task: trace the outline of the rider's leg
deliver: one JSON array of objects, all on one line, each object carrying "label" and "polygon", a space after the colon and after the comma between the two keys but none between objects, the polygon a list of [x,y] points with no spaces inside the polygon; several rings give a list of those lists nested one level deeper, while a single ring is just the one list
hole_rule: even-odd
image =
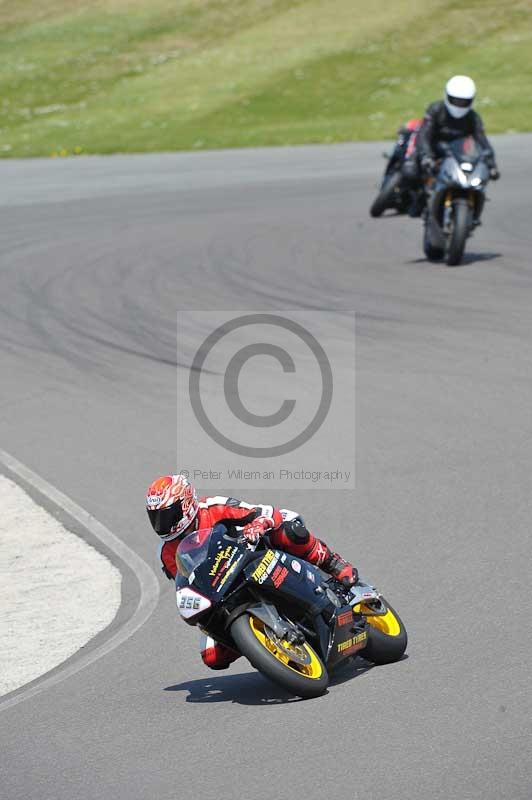
[{"label": "rider's leg", "polygon": [[333,552],[326,543],[316,537],[311,531],[307,529],[301,517],[296,517],[285,522],[282,526],[268,535],[272,546],[284,550],[289,553],[305,560],[329,573],[341,581],[345,581],[350,584],[355,582],[357,578],[355,568],[338,554]]},{"label": "rider's leg", "polygon": [[414,217],[419,217],[423,209],[424,201],[424,194],[420,191],[421,183],[421,173],[417,155],[415,152],[404,160],[402,169],[402,173],[405,184],[409,189],[411,201],[408,210],[409,216]]},{"label": "rider's leg", "polygon": [[228,668],[231,664],[240,657],[240,653],[216,641],[211,637],[206,634],[202,634],[200,642],[200,651],[203,662],[210,668],[214,670],[220,670]]}]

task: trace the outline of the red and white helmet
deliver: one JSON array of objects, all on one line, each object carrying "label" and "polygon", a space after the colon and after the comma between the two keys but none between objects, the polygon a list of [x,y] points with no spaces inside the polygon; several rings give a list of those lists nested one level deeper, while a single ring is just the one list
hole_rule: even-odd
[{"label": "red and white helmet", "polygon": [[198,513],[199,505],[196,491],[185,476],[179,474],[159,477],[149,487],[146,498],[146,509],[153,528],[160,538],[167,541],[177,538],[192,524]]}]

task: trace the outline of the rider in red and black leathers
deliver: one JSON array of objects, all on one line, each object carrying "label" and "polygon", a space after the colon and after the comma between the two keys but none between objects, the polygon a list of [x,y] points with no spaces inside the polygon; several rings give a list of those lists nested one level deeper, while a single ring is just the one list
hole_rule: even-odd
[{"label": "rider in red and black leathers", "polygon": [[[301,517],[294,512],[262,505],[254,506],[229,497],[200,497],[196,526],[187,531],[211,528],[219,522],[229,527],[243,527],[257,519],[264,517],[273,519],[275,527],[266,530],[272,547],[286,551],[319,567],[332,566],[331,559],[333,555],[327,545],[313,535],[306,527]],[[176,572],[176,552],[180,539],[175,539],[160,545],[160,556],[163,568],[168,577],[175,578]],[[345,572],[347,563],[342,561],[343,567],[342,574],[337,576],[341,581],[345,575],[351,577],[350,569]]]},{"label": "rider in red and black leathers", "polygon": [[[315,565],[332,574],[347,585],[352,585],[358,577],[356,569],[338,555],[332,552],[327,545],[308,530],[300,516],[294,512],[262,505],[252,506],[235,498],[217,497],[200,497],[196,526],[189,531],[212,527],[219,522],[229,527],[243,527],[257,520],[272,518],[276,527],[265,529],[272,547],[286,551]],[[203,635],[201,643],[201,655],[205,664],[213,669],[225,669],[235,660],[240,657],[239,653],[217,642],[209,636]],[[163,544],[160,550],[160,556],[165,574],[170,578],[174,579],[176,575],[176,551],[180,540],[174,540]]]},{"label": "rider in red and black leathers", "polygon": [[[148,513],[156,532],[167,539],[161,542],[159,553],[163,571],[168,578],[174,579],[177,573],[176,552],[182,538],[195,530],[211,528],[218,522],[230,527],[242,529],[242,533],[252,541],[257,541],[260,536],[266,534],[272,547],[286,551],[319,567],[347,586],[353,585],[358,579],[357,570],[312,533],[305,525],[300,515],[294,512],[265,505],[252,505],[233,498],[219,496],[195,498],[195,494],[190,496],[190,516],[194,515],[193,520],[185,529],[179,521],[171,530],[181,530],[170,538],[155,519],[159,509],[172,509],[181,502],[174,499],[182,494],[181,486],[177,487],[175,496],[168,496],[173,487],[165,485],[163,493],[160,488],[162,480],[184,485],[189,494],[192,487],[183,476],[166,476],[154,482],[148,491],[147,503]],[[239,653],[215,641],[210,637],[204,635],[201,648],[201,654],[205,664],[214,669],[223,669],[239,657]]]}]

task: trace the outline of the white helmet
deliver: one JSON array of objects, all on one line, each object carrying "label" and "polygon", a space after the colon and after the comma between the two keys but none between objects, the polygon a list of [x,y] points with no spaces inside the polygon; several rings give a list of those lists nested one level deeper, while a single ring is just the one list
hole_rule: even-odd
[{"label": "white helmet", "polygon": [[465,116],[471,108],[473,103],[476,91],[476,87],[474,82],[469,76],[456,75],[447,82],[445,90],[445,105],[449,113],[455,118],[461,118]]}]

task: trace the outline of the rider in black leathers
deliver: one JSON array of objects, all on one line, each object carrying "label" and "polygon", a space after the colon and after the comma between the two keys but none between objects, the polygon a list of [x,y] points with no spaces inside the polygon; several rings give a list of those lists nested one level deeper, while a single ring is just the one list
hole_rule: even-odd
[{"label": "rider in black leathers", "polygon": [[490,169],[491,180],[496,180],[501,176],[496,164],[494,152],[485,134],[481,117],[472,108],[475,92],[474,82],[465,76],[455,76],[447,82],[445,100],[433,102],[427,109],[418,137],[417,149],[420,168],[425,174],[434,172],[436,161],[442,154],[438,150],[438,143],[451,141],[458,138],[472,136],[478,144],[485,152],[487,164]]}]

